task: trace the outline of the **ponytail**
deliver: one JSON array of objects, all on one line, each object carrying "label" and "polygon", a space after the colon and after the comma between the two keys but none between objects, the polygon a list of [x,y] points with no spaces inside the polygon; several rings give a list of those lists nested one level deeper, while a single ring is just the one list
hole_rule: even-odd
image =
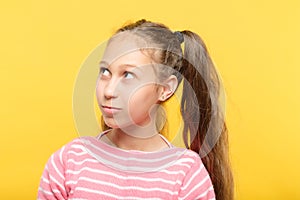
[{"label": "ponytail", "polygon": [[216,195],[216,200],[232,200],[234,195],[233,178],[230,165],[228,153],[228,137],[227,128],[224,119],[223,110],[219,102],[221,84],[217,72],[209,55],[206,47],[204,43],[198,35],[188,30],[180,32],[184,35],[184,52],[182,66],[179,71],[184,77],[182,98],[181,103],[181,111],[184,123],[183,133],[183,137],[186,147],[198,153],[210,175]]}]

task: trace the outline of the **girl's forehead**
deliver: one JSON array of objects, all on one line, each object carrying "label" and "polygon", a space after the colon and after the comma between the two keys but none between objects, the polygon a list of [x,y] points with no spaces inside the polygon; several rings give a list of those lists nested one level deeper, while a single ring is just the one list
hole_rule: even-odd
[{"label": "girl's forehead", "polygon": [[144,56],[152,57],[150,52],[154,52],[159,49],[155,44],[147,42],[146,39],[125,31],[117,34],[112,37],[108,42],[102,58],[110,63],[119,58],[125,55],[137,52],[136,55],[140,55],[144,54]]},{"label": "girl's forehead", "polygon": [[104,60],[109,63],[110,63],[119,58],[129,53],[138,51],[143,47],[140,47],[137,43],[138,38],[132,34],[117,34],[119,35],[113,37],[109,40],[103,55],[102,60]]},{"label": "girl's forehead", "polygon": [[138,65],[147,64],[152,63],[152,59],[150,55],[145,50],[145,48],[140,45],[139,46],[134,37],[125,37],[127,38],[120,37],[116,38],[113,38],[115,39],[109,41],[102,57],[102,61],[110,65],[117,62],[120,63],[124,62],[125,64],[130,63]]},{"label": "girl's forehead", "polygon": [[153,61],[150,56],[141,51],[141,50],[138,49],[133,51],[124,53],[117,56],[113,56],[108,54],[104,55],[101,62],[107,65],[112,66],[117,66],[115,67],[121,66],[123,65],[140,67],[141,66],[153,64]]}]

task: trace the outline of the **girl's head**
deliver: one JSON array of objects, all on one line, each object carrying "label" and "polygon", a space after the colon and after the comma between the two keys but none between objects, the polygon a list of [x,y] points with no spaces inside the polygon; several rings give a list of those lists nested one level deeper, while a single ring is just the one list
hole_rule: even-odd
[{"label": "girl's head", "polygon": [[[175,33],[162,24],[150,22],[144,19],[120,28],[109,41],[102,60],[97,92],[97,96],[106,124],[111,127],[116,128],[129,125],[145,126],[154,121],[157,113],[157,105],[167,100],[175,91],[179,83],[183,80],[183,87],[181,103],[181,110],[184,126],[182,135],[187,148],[199,153],[205,166],[210,174],[218,200],[233,199],[233,180],[228,158],[227,129],[224,120],[223,106],[219,104],[221,86],[219,77],[202,39],[196,34],[187,30]],[[182,39],[184,48],[181,47]]]},{"label": "girl's head", "polygon": [[[155,130],[159,121],[157,111],[160,103],[166,101],[175,91],[181,78],[180,73],[173,68],[179,68],[181,65],[182,52],[178,38],[167,28],[151,26],[149,22],[147,27],[142,29],[118,31],[109,41],[100,64],[100,73],[97,90],[97,96],[100,108],[103,114],[104,120],[107,126],[114,128],[122,128],[123,131],[129,126],[131,131],[133,126],[140,127],[151,126],[150,134],[154,134],[159,132]],[[160,36],[169,34],[167,38],[163,39]],[[139,137],[150,137],[151,135],[139,135]],[[168,48],[168,39],[172,42]],[[143,133],[147,133],[144,128]]]}]

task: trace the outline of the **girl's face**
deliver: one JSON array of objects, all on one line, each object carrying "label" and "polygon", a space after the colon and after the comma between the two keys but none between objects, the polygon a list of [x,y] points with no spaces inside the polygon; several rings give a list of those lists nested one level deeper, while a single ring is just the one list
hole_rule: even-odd
[{"label": "girl's face", "polygon": [[159,102],[159,98],[161,95],[161,91],[160,87],[156,82],[156,77],[151,58],[139,50],[133,51],[120,55],[122,47],[126,46],[125,50],[128,46],[124,40],[111,41],[106,49],[101,62],[96,91],[98,104],[102,113],[105,122],[109,127],[116,128],[128,127],[132,125],[145,126],[152,120],[154,120],[156,104]]}]

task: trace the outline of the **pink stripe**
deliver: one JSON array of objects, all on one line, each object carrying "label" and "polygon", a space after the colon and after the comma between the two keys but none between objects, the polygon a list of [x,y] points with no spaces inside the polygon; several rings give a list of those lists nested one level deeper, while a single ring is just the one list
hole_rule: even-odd
[{"label": "pink stripe", "polygon": [[[214,198],[214,193],[211,181],[206,170],[203,165],[199,156],[195,153],[190,151],[177,148],[173,148],[159,152],[147,153],[121,150],[104,144],[96,139],[91,137],[84,137],[86,138],[77,139],[66,145],[64,151],[57,151],[49,160],[47,164],[48,170],[45,170],[43,174],[44,179],[41,179],[40,188],[38,194],[38,199],[63,199],[68,198],[101,199],[145,199],[149,198],[168,199],[173,198],[196,199],[197,196],[202,195],[204,199]],[[165,163],[171,162],[173,164],[157,171],[150,171],[142,173],[141,171],[126,171],[114,168],[95,158],[98,156],[109,161],[113,161],[122,167],[127,167],[153,168]],[[170,152],[174,153],[178,152],[182,153],[181,156],[173,155],[169,158]],[[107,152],[113,155],[117,155],[120,159],[112,159]],[[83,144],[83,139],[90,142],[90,144]],[[152,163],[148,159],[158,159]],[[94,153],[84,153],[90,151]]]}]

